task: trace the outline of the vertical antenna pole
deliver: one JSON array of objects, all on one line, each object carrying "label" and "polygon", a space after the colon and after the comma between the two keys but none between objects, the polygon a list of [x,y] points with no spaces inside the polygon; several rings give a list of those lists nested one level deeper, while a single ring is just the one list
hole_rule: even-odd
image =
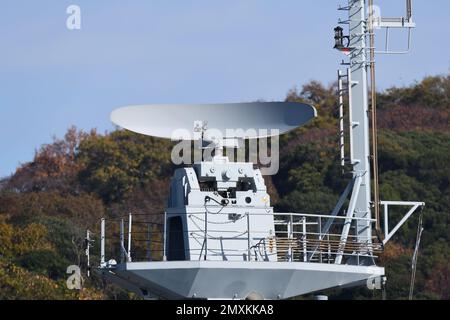
[{"label": "vertical antenna pole", "polygon": [[407,15],[406,16],[408,21],[411,22],[412,14],[412,0],[406,0],[407,11]]},{"label": "vertical antenna pole", "polygon": [[132,215],[130,212],[129,217],[128,235],[128,256],[127,258],[128,262],[131,262],[131,241],[132,223]]},{"label": "vertical antenna pole", "polygon": [[121,259],[121,263],[123,263],[125,259],[125,255],[124,238],[124,220],[122,217],[120,224],[120,245]]},{"label": "vertical antenna pole", "polygon": [[86,232],[86,251],[85,251],[87,259],[87,277],[90,277],[90,232],[88,229]]},{"label": "vertical antenna pole", "polygon": [[101,257],[100,264],[101,266],[105,266],[105,218],[102,218],[101,221]]}]

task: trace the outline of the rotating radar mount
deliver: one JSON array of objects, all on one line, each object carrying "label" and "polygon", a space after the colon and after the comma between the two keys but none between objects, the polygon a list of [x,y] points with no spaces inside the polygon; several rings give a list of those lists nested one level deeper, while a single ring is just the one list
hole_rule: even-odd
[{"label": "rotating radar mount", "polygon": [[[342,168],[351,178],[334,208],[320,214],[274,212],[263,176],[263,171],[250,161],[235,161],[224,156],[223,149],[243,147],[243,141],[276,137],[306,124],[317,116],[316,108],[308,104],[289,102],[171,105],[139,105],[120,108],[112,112],[111,121],[122,128],[144,135],[179,141],[193,141],[203,149],[214,150],[214,156],[204,157],[176,169],[170,184],[170,192],[164,212],[129,213],[118,219],[101,219],[100,264],[96,269],[104,278],[145,298],[242,299],[283,299],[336,287],[366,285],[371,289],[380,289],[385,281],[385,269],[376,265],[377,256],[395,233],[418,208],[424,206],[423,202],[379,201],[378,196],[376,149],[376,122],[372,121],[372,131],[369,130],[370,116],[374,119],[376,103],[374,94],[370,110],[367,75],[371,71],[372,88],[374,88],[374,28],[407,28],[410,36],[413,26],[411,1],[407,0],[407,17],[399,19],[374,17],[371,0],[349,0],[340,10],[348,13],[348,19],[339,23],[348,27],[348,36],[342,26],[335,29],[335,48],[344,53],[350,61],[342,63],[349,68],[338,72],[339,143]],[[396,223],[388,220],[389,206],[407,206],[411,209]],[[117,248],[107,250],[105,241],[114,235],[108,231],[121,230]],[[107,252],[120,252],[119,256],[107,257]],[[384,207],[384,215],[379,214],[378,207]],[[120,226],[108,227],[117,222]]]}]

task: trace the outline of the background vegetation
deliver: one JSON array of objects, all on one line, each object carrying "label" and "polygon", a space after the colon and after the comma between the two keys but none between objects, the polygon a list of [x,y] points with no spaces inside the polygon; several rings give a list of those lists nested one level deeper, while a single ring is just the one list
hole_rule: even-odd
[{"label": "background vegetation", "polygon": [[[64,138],[55,140],[36,151],[34,160],[19,167],[13,175],[0,181],[0,299],[126,299],[135,297],[107,284],[95,276],[86,280],[81,291],[66,290],[66,266],[73,264],[79,265],[85,270],[83,245],[86,229],[97,230],[100,217],[117,217],[131,211],[136,213],[163,212],[173,168],[170,160],[171,142],[122,131],[101,135],[93,131],[87,133],[70,128]],[[421,200],[427,203],[424,216],[425,228],[422,240],[418,267],[415,297],[419,299],[450,299],[450,235],[448,227],[450,215],[450,76],[427,77],[410,87],[389,89],[379,94],[379,154],[381,198],[388,200]],[[306,101],[316,105],[320,116],[312,124],[281,137],[280,173],[266,179],[275,209],[315,213],[325,213],[331,210],[349,178],[342,173],[338,162],[336,92],[334,84],[327,87],[313,81],[288,93],[286,101]],[[386,267],[388,278],[387,295],[388,299],[405,299],[408,295],[412,255],[417,224],[417,216],[411,219],[384,251],[379,263]],[[330,298],[361,299],[373,299],[373,293],[365,288],[329,291]]]}]

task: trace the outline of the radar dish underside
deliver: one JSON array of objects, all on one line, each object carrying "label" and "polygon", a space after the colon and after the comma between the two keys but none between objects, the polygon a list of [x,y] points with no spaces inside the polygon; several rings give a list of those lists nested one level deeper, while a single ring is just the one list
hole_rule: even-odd
[{"label": "radar dish underside", "polygon": [[[111,121],[117,125],[134,132],[146,135],[171,139],[175,131],[181,129],[193,132],[195,123],[201,122],[207,125],[208,130],[219,130],[224,138],[254,138],[275,135],[274,130],[278,130],[278,134],[282,134],[305,124],[316,116],[316,110],[313,106],[301,103],[285,102],[266,102],[262,103],[242,103],[220,104],[186,105],[139,105],[120,108],[113,111],[111,115]],[[261,134],[262,130],[267,130],[267,134]],[[242,133],[235,134],[239,128]]]}]

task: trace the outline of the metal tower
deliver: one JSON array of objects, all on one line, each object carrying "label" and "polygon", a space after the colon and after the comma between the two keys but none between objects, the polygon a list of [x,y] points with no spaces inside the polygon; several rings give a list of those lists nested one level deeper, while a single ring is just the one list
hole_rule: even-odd
[{"label": "metal tower", "polygon": [[[381,11],[379,7],[374,6],[373,0],[348,0],[347,6],[340,6],[337,10],[349,12],[346,20],[339,20],[339,24],[348,27],[348,36],[344,36],[344,30],[340,25],[335,29],[335,48],[348,55],[348,61],[341,64],[349,67],[345,70],[338,70],[338,77],[341,163],[343,167],[348,165],[352,174],[352,191],[347,215],[349,223],[352,217],[367,218],[373,217],[376,221],[375,226],[376,236],[380,239],[382,232],[380,225],[381,219],[379,212],[379,205],[385,205],[385,230],[387,226],[387,205],[410,205],[414,207],[417,203],[393,202],[388,203],[379,200],[378,185],[377,143],[376,112],[375,63],[375,54],[401,54],[409,52],[411,40],[411,30],[416,26],[412,19],[412,0],[406,0],[406,16],[397,18],[385,18],[380,16]],[[408,30],[408,49],[404,51],[389,51],[389,28],[400,28]],[[359,242],[371,242],[373,234],[372,225],[365,220],[360,220],[356,225]],[[386,46],[384,51],[375,51],[375,35],[376,29],[386,29]],[[375,263],[370,259],[361,259],[360,263],[369,265]],[[346,241],[348,231],[344,230],[341,240]],[[371,102],[369,105],[369,83],[368,78],[370,70],[370,84]],[[345,94],[348,94],[348,108],[345,109]],[[349,140],[348,147],[345,143],[346,132]],[[346,149],[350,153],[346,158]],[[386,240],[388,232],[384,230]],[[341,263],[340,257],[335,263]],[[347,118],[344,117],[347,110]]]}]

